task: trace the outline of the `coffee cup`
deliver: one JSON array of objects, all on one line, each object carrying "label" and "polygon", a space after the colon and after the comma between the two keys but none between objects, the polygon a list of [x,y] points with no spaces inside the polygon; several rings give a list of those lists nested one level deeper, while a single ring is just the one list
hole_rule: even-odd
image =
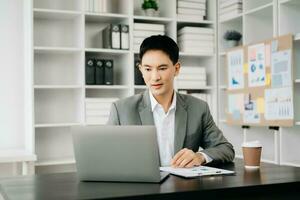
[{"label": "coffee cup", "polygon": [[244,142],[242,145],[243,152],[244,164],[245,168],[250,169],[258,169],[260,166],[261,155],[262,147],[261,143],[258,141],[251,141],[249,142]]}]

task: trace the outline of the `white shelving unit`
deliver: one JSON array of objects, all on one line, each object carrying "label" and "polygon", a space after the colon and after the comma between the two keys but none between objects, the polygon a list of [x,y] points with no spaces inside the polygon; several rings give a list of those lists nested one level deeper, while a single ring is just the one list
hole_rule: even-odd
[{"label": "white shelving unit", "polygon": [[[92,124],[85,121],[85,98],[124,98],[144,91],[146,86],[134,84],[134,62],[138,57],[138,52],[133,50],[133,26],[134,22],[165,24],[165,34],[177,41],[177,31],[184,26],[205,27],[214,28],[215,44],[217,43],[216,0],[207,0],[207,19],[203,21],[189,21],[177,19],[175,0],[159,0],[159,7],[160,12],[158,17],[152,17],[144,16],[141,12],[141,0],[110,0],[110,13],[100,13],[86,12],[85,5],[85,0],[69,0],[65,1],[55,0],[33,0],[32,12],[33,18],[33,44],[34,65],[33,70],[34,110],[35,150],[37,157],[35,168],[37,173],[44,173],[62,171],[75,170],[74,159],[70,128],[72,125]],[[208,86],[191,88],[176,88],[212,94],[213,105],[217,105],[217,48],[215,47],[215,54],[199,54],[180,52],[180,62],[184,65],[206,66]],[[114,63],[114,85],[85,85],[85,59],[89,57],[95,57],[105,59],[112,59]],[[101,30],[111,23],[129,24],[130,50],[107,49],[103,47]],[[217,119],[217,106],[210,109],[215,119]]]},{"label": "white shelving unit", "polygon": [[226,48],[222,37],[226,30],[233,29],[242,33],[243,37],[239,45],[246,45],[274,37],[280,35],[291,33],[295,35],[294,50],[295,71],[294,76],[295,81],[294,88],[294,102],[300,102],[300,86],[299,82],[300,74],[300,42],[299,44],[300,23],[298,19],[300,16],[300,2],[296,0],[243,0],[243,13],[240,14],[227,20],[223,20],[219,19],[218,26],[219,47],[218,64],[218,82],[219,88],[218,93],[219,105],[218,116],[219,125],[229,140],[233,143],[238,157],[242,157],[241,146],[242,141],[255,140],[261,140],[263,147],[262,160],[267,162],[285,165],[300,166],[300,160],[297,156],[300,149],[298,144],[300,140],[299,130],[300,120],[300,106],[294,103],[295,117],[295,127],[287,128],[280,127],[279,131],[270,130],[268,127],[250,127],[250,129],[244,130],[238,126],[227,126],[225,118],[225,108],[227,104],[224,100],[226,97],[226,90],[223,89],[226,84],[225,56]]}]

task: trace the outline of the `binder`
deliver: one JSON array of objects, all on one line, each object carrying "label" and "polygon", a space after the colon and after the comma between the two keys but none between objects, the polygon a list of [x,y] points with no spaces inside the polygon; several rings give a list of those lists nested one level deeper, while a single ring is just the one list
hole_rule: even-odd
[{"label": "binder", "polygon": [[120,32],[120,28],[119,24],[109,24],[103,31],[103,44],[104,48],[119,49],[120,49],[121,45],[120,41],[121,39]]},{"label": "binder", "polygon": [[104,60],[104,65],[105,83],[107,85],[113,85],[113,60]]},{"label": "binder", "polygon": [[135,61],[134,69],[135,73],[134,79],[135,81],[135,85],[145,85],[144,78],[143,80],[142,74],[139,69],[138,66],[139,62],[137,61]]},{"label": "binder", "polygon": [[128,25],[120,24],[121,38],[121,49],[127,49],[128,51],[129,47],[129,27]]},{"label": "binder", "polygon": [[91,85],[95,84],[95,60],[92,58],[87,58],[86,61],[86,83],[87,85]]},{"label": "binder", "polygon": [[104,83],[104,61],[100,59],[96,59],[95,61],[96,61],[95,79],[95,83],[98,85],[103,85]]}]

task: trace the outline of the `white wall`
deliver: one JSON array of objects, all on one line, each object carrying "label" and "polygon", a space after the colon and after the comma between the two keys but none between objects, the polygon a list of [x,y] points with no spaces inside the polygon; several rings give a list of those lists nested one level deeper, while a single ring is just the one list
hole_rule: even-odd
[{"label": "white wall", "polygon": [[[0,0],[0,59],[1,63],[0,68],[0,138],[0,149],[17,148],[25,148],[25,116],[24,110],[25,106],[24,81],[24,38],[23,15],[23,0]],[[0,175],[3,173],[3,165],[1,166]]]}]

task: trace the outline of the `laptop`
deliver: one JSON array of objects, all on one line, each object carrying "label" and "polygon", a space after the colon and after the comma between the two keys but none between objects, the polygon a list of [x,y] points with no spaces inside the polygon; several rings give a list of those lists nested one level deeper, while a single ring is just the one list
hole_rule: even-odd
[{"label": "laptop", "polygon": [[74,151],[78,176],[81,181],[107,181],[130,182],[151,182],[158,183],[163,181],[169,174],[165,172],[160,172],[159,168],[160,166],[158,147],[155,126],[73,126],[71,129],[73,140]]}]

